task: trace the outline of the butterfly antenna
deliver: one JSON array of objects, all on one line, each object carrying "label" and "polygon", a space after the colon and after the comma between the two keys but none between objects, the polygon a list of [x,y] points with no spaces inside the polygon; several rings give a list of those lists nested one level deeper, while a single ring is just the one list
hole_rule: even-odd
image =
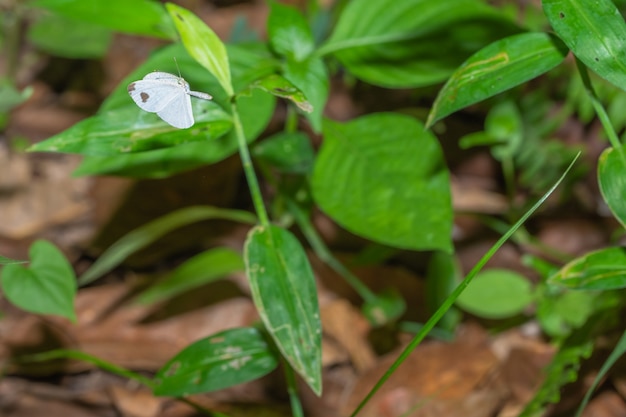
[{"label": "butterfly antenna", "polygon": [[182,78],[182,76],[180,72],[180,69],[177,62],[176,57],[173,57],[174,60],[177,68],[178,74],[179,72],[179,77]]}]

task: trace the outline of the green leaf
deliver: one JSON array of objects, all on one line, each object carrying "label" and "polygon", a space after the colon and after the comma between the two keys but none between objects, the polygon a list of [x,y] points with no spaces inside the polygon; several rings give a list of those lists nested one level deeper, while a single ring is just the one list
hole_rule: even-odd
[{"label": "green leaf", "polygon": [[188,346],[180,352],[158,371],[155,377],[157,384],[154,390],[154,395],[179,397],[219,390],[259,378],[275,369],[278,363],[276,355],[271,350],[261,333],[256,328],[236,328],[221,332],[209,337],[200,340]]},{"label": "green leaf", "polygon": [[112,37],[110,30],[96,26],[88,22],[68,18],[51,12],[42,16],[29,26],[28,33],[28,38],[36,47],[53,55],[70,58],[102,58],[106,53]]},{"label": "green leaf", "polygon": [[452,212],[448,169],[446,169],[439,143],[433,135],[426,131],[421,123],[410,117],[393,113],[381,113],[366,116],[344,124],[328,121],[323,122],[324,141],[316,161],[312,181],[312,190],[316,201],[325,212],[349,231],[377,242],[401,248],[420,250],[433,249],[451,251]]},{"label": "green leaf", "polygon": [[304,250],[298,240],[288,231],[275,226],[258,226],[249,231],[244,250],[244,260],[254,302],[262,320],[281,352],[295,371],[298,372],[316,394],[321,394],[321,324],[314,276]]},{"label": "green leaf", "polygon": [[572,261],[566,265],[559,271],[548,279],[549,283],[560,285],[571,289],[598,290],[610,290],[626,288],[626,248],[616,247],[603,249],[589,253]]},{"label": "green leaf", "polygon": [[524,277],[513,271],[501,269],[489,269],[476,275],[473,281],[457,299],[456,304],[466,311],[483,318],[500,319],[511,317],[522,312],[533,300],[531,283]]},{"label": "green leaf", "polygon": [[92,0],[88,1],[80,0],[36,0],[28,4],[32,6],[45,8],[72,19],[105,27],[117,31],[140,35],[150,36],[172,40],[175,36],[173,25],[162,4],[156,1],[148,0]]},{"label": "green leaf", "polygon": [[197,255],[185,262],[164,279],[155,284],[139,295],[137,301],[142,304],[149,304],[173,297],[190,290],[224,277],[229,274],[244,269],[243,260],[239,254],[229,249],[223,248],[215,248],[217,249],[208,250]]},{"label": "green leaf", "polygon": [[21,260],[17,260],[5,257],[0,255],[0,265],[19,264],[28,263],[28,261]]},{"label": "green leaf", "polygon": [[387,1],[353,0],[345,7],[333,32],[327,42],[318,51],[318,55],[332,53],[357,77],[372,84],[390,87],[415,87],[435,84],[444,80],[469,56],[482,47],[505,36],[521,31],[495,10],[476,0],[419,0]]},{"label": "green leaf", "polygon": [[307,100],[303,93],[290,82],[283,77],[277,74],[273,74],[258,80],[252,84],[252,88],[258,88],[275,96],[291,100],[297,107],[306,112],[309,113],[313,111],[313,106]]},{"label": "green leaf", "polygon": [[387,288],[382,293],[376,294],[376,297],[370,300],[365,301],[362,307],[362,311],[364,315],[373,326],[381,326],[396,321],[406,310],[406,304],[402,295],[396,288]]},{"label": "green leaf", "polygon": [[256,224],[256,216],[246,211],[223,209],[207,206],[191,206],[170,213],[132,231],[117,241],[102,254],[98,259],[79,279],[79,284],[84,285],[95,280],[124,261],[127,257],[148,245],[167,233],[188,224],[204,220],[218,218],[252,224]]},{"label": "green leaf", "polygon": [[290,60],[285,63],[283,76],[301,90],[312,107],[312,112],[304,114],[317,134],[321,129],[322,117],[329,92],[329,81],[326,67],[321,59],[317,58],[311,58],[301,62]]},{"label": "green leaf", "polygon": [[126,153],[142,152],[172,147],[195,142],[205,142],[217,140],[231,130],[232,124],[229,115],[213,102],[197,99],[191,101],[196,122],[190,129],[178,129],[161,120],[156,114],[146,112],[137,107],[105,112],[84,120],[64,131],[46,140],[33,145],[27,150],[33,152],[60,152],[99,156],[115,156]]},{"label": "green leaf", "polygon": [[167,3],[166,7],[173,19],[177,30],[185,47],[190,55],[210,72],[217,79],[228,96],[234,95],[227,52],[223,43],[215,33],[200,19],[194,14],[188,10],[172,3]]},{"label": "green leaf", "polygon": [[305,174],[311,172],[314,162],[315,154],[309,138],[304,132],[283,132],[274,135],[257,144],[252,150],[253,156],[267,162],[275,168],[283,172]]},{"label": "green leaf", "polygon": [[76,318],[74,307],[74,301],[77,289],[75,274],[70,264],[62,253],[52,244],[43,240],[38,240],[31,246],[29,253],[31,260],[30,269],[16,264],[6,265],[2,270],[2,278],[1,283],[4,294],[10,302],[27,311],[38,314],[51,314],[65,317],[75,322]]},{"label": "green leaf", "polygon": [[271,5],[267,26],[269,42],[273,50],[278,54],[287,57],[296,61],[301,61],[309,57],[315,47],[313,36],[307,22],[302,14],[292,7],[287,6],[274,1]]},{"label": "green leaf", "polygon": [[553,36],[545,33],[524,33],[499,40],[485,47],[470,57],[453,73],[439,93],[429,115],[426,125],[430,126],[437,121],[456,111],[484,100],[539,76],[560,64],[568,53],[568,49],[560,40]]},{"label": "green leaf", "polygon": [[599,75],[620,88],[626,91],[626,51],[623,46],[626,38],[626,24],[619,11],[611,0],[596,0],[591,8],[589,2],[578,0],[543,0],[542,3],[544,11],[552,27],[577,58]]},{"label": "green leaf", "polygon": [[598,181],[600,190],[605,201],[613,214],[623,227],[626,227],[626,157],[623,149],[608,148],[603,151],[598,162]]}]

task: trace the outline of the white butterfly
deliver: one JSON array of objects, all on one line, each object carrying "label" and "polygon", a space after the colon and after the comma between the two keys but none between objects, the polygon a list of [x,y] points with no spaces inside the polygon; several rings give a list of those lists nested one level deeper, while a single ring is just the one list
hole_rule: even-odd
[{"label": "white butterfly", "polygon": [[185,129],[191,127],[194,123],[193,115],[190,96],[208,100],[212,99],[211,95],[201,92],[191,91],[188,83],[181,77],[168,73],[155,71],[146,75],[142,80],[133,82],[128,85],[128,91],[131,97],[140,108],[148,112],[156,113],[159,117],[172,126],[181,129]]}]

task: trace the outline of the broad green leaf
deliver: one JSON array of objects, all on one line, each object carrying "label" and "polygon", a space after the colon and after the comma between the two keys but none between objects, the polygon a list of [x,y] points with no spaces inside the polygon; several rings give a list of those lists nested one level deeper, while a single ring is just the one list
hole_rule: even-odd
[{"label": "broad green leaf", "polygon": [[170,213],[132,231],[117,241],[102,254],[98,259],[78,280],[80,285],[85,285],[95,280],[121,263],[129,256],[150,244],[167,233],[188,224],[204,220],[218,218],[252,224],[257,223],[254,215],[246,211],[223,209],[207,206],[191,206]]},{"label": "broad green leaf", "polygon": [[244,260],[254,302],[266,327],[282,354],[293,368],[307,383],[316,394],[321,394],[321,326],[315,281],[307,256],[299,241],[288,231],[275,226],[257,226],[249,232],[244,249]]},{"label": "broad green leaf", "polygon": [[56,56],[71,58],[102,58],[106,53],[112,37],[110,30],[96,26],[88,22],[72,19],[53,13],[46,13],[39,18],[28,28],[28,38],[37,48]]},{"label": "broad green leaf", "polygon": [[312,190],[316,201],[325,212],[349,231],[377,242],[396,247],[419,250],[436,249],[451,251],[451,238],[452,216],[449,177],[438,141],[432,134],[426,131],[421,123],[410,117],[393,113],[381,113],[365,116],[345,124],[325,120],[323,127],[324,141],[316,161],[312,181]]},{"label": "broad green leaf", "polygon": [[324,54],[333,53],[356,77],[373,84],[390,87],[415,87],[435,84],[444,80],[470,55],[491,42],[520,31],[514,24],[495,10],[476,0],[417,0],[387,1],[353,0],[344,9],[331,36],[317,53]]},{"label": "broad green leaf", "polygon": [[27,150],[34,152],[61,152],[97,156],[115,156],[126,153],[143,152],[182,145],[195,142],[205,142],[217,140],[231,130],[232,124],[230,116],[226,113],[216,104],[207,100],[192,99],[192,106],[196,122],[190,129],[179,129],[171,126],[160,119],[156,114],[146,112],[137,107],[100,113],[82,121],[68,129],[44,141],[36,143]]},{"label": "broad green leaf", "polygon": [[494,319],[501,319],[510,317],[520,313],[533,301],[532,288],[531,283],[524,277],[513,271],[501,269],[489,269],[476,275],[473,281],[457,299],[456,304],[464,310],[480,317]]},{"label": "broad green leaf", "polygon": [[314,162],[315,154],[309,138],[304,132],[282,132],[265,139],[252,148],[252,153],[254,157],[259,158],[267,162],[275,168],[283,172],[306,174],[311,172]]},{"label": "broad green leaf", "polygon": [[624,149],[606,148],[600,156],[598,163],[598,181],[600,190],[605,201],[616,218],[625,228],[626,226],[626,156]]},{"label": "broad green leaf", "polygon": [[611,0],[595,0],[591,6],[587,1],[577,0],[543,0],[542,3],[544,11],[553,29],[578,59],[599,75],[620,88],[626,91],[626,51],[623,44],[626,39],[626,24],[619,11]]},{"label": "broad green leaf", "polygon": [[278,54],[297,61],[301,61],[309,57],[315,47],[313,36],[306,20],[302,14],[292,7],[284,5],[274,1],[271,5],[267,26],[269,42],[273,50]]},{"label": "broad green leaf", "polygon": [[571,289],[588,290],[610,290],[626,288],[626,249],[621,247],[611,247],[589,253],[572,261],[566,265],[558,272],[547,280],[550,283],[560,285]]},{"label": "broad green leaf", "polygon": [[128,33],[170,39],[175,38],[175,32],[171,20],[160,2],[149,0],[63,0],[36,0],[28,4],[32,6],[45,8],[72,19],[105,27],[113,30]]},{"label": "broad green leaf", "polygon": [[0,255],[0,265],[19,264],[28,263],[28,261],[21,260],[17,260],[5,257]]},{"label": "broad green leaf", "polygon": [[584,291],[568,291],[553,297],[541,297],[537,302],[537,308],[535,314],[541,326],[542,330],[553,338],[566,336],[570,334],[572,330],[578,328],[587,322],[591,315],[597,311],[596,306],[600,301],[595,293]]},{"label": "broad green leaf", "polygon": [[137,302],[144,304],[148,304],[167,299],[221,278],[231,273],[245,269],[244,268],[243,260],[239,254],[227,248],[215,248],[217,249],[208,250],[193,257],[181,265],[164,279],[155,284],[139,295]]},{"label": "broad green leaf", "polygon": [[154,390],[155,395],[179,397],[219,390],[259,378],[275,369],[278,363],[278,359],[260,332],[254,328],[236,328],[221,332],[198,341],[188,346],[180,352],[158,371],[155,377],[157,384]]},{"label": "broad green leaf", "polygon": [[329,93],[329,81],[326,67],[321,59],[317,58],[311,58],[301,62],[290,60],[285,63],[283,76],[303,92],[305,97],[312,107],[312,111],[305,114],[313,129],[316,133],[321,130],[322,118],[323,113]]},{"label": "broad green leaf", "polygon": [[76,317],[74,309],[74,301],[77,289],[76,278],[72,267],[63,254],[52,244],[43,240],[35,241],[29,251],[31,262],[29,268],[14,264],[7,265],[1,270],[2,276],[1,284],[4,294],[10,302],[27,311],[38,314],[51,314],[61,316],[76,322]]},{"label": "broad green leaf", "polygon": [[552,69],[562,62],[568,52],[567,47],[557,38],[546,33],[524,33],[499,40],[481,49],[464,62],[450,77],[439,93],[429,115],[427,122],[428,126],[456,111],[512,88],[538,76]]},{"label": "broad green leaf", "polygon": [[167,3],[166,7],[173,19],[177,30],[185,47],[190,55],[209,71],[218,80],[222,87],[229,97],[234,95],[227,52],[223,43],[215,33],[200,19],[195,14],[184,8],[171,3]]},{"label": "broad green leaf", "polygon": [[312,112],[313,108],[301,91],[290,82],[280,75],[276,74],[273,74],[258,80],[252,84],[252,88],[258,88],[272,95],[290,100],[300,109],[308,113]]}]

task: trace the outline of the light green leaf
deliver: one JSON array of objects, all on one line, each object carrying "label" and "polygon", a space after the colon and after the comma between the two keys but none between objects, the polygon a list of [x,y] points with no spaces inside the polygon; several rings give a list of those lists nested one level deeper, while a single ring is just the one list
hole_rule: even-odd
[{"label": "light green leaf", "polygon": [[453,73],[439,93],[430,113],[426,125],[430,126],[437,121],[458,110],[482,101],[534,78],[550,70],[562,62],[568,52],[567,47],[557,38],[546,33],[524,33],[499,40],[485,47],[473,55],[466,61]]},{"label": "light green leaf", "polygon": [[171,20],[160,2],[149,0],[88,0],[36,0],[28,4],[32,6],[45,8],[72,19],[102,26],[117,31],[140,35],[171,39],[175,38],[175,32]]},{"label": "light green leaf", "polygon": [[254,302],[266,327],[282,354],[293,368],[307,383],[316,394],[321,394],[321,324],[314,276],[305,253],[299,241],[288,231],[275,226],[257,226],[250,231],[245,244],[244,255],[245,264]]},{"label": "light green leaf", "polygon": [[311,172],[315,158],[314,151],[309,138],[304,132],[283,132],[274,135],[257,144],[252,150],[253,156],[266,161],[275,168],[283,172],[306,174]]},{"label": "light green leaf", "polygon": [[77,289],[76,279],[72,267],[63,254],[52,244],[43,240],[38,240],[31,246],[29,253],[31,260],[30,267],[28,268],[15,264],[6,265],[2,270],[2,290],[9,301],[24,310],[38,314],[51,314],[65,317],[75,322],[76,318],[74,307],[74,301]]},{"label": "light green leaf", "polygon": [[278,359],[271,349],[261,333],[256,328],[236,328],[220,332],[209,337],[199,340],[188,346],[180,352],[158,371],[155,377],[157,384],[154,390],[155,395],[178,397],[215,391],[260,378],[275,369],[278,363]]},{"label": "light green leaf", "polygon": [[102,254],[98,259],[79,279],[79,285],[85,285],[95,280],[124,261],[127,257],[148,245],[167,233],[180,227],[203,220],[218,218],[252,224],[256,224],[256,216],[246,211],[223,209],[207,206],[191,206],[170,213],[132,231],[117,241]]},{"label": "light green leaf", "polygon": [[258,88],[277,97],[285,98],[292,101],[297,107],[306,112],[309,113],[313,111],[313,106],[307,100],[305,96],[301,91],[285,78],[277,74],[273,74],[258,80],[252,84],[252,88]]},{"label": "light green leaf", "polygon": [[155,284],[139,295],[137,302],[144,304],[149,304],[167,299],[214,281],[234,272],[244,269],[243,260],[239,254],[227,248],[215,248],[217,249],[208,250],[193,257],[180,266],[164,279]]},{"label": "light green leaf", "polygon": [[478,274],[456,301],[457,305],[466,311],[483,318],[500,319],[511,317],[522,312],[533,300],[531,283],[524,277],[513,271],[501,269],[490,269]]},{"label": "light green leaf", "polygon": [[0,265],[19,264],[27,263],[28,261],[21,260],[17,260],[5,257],[4,256],[0,256]]},{"label": "light green leaf", "polygon": [[588,290],[610,290],[626,288],[626,249],[621,247],[611,247],[589,253],[572,261],[566,265],[559,271],[548,279],[548,283],[564,286],[571,289]]},{"label": "light green leaf", "polygon": [[302,14],[292,7],[272,1],[267,26],[269,42],[275,52],[280,55],[285,56],[296,61],[301,61],[307,58],[313,51],[315,46],[313,36],[307,22]]},{"label": "light green leaf", "polygon": [[449,177],[438,141],[433,135],[426,131],[421,123],[410,117],[393,113],[381,113],[366,116],[344,124],[326,120],[323,125],[324,141],[316,161],[312,181],[312,189],[315,199],[321,209],[349,231],[377,242],[396,247],[419,250],[436,249],[451,251],[451,238],[452,216]]},{"label": "light green leaf", "polygon": [[418,0],[386,1],[354,0],[349,2],[341,14],[334,30],[327,42],[318,51],[319,55],[332,53],[357,77],[370,83],[390,87],[415,87],[435,84],[444,80],[470,55],[493,41],[521,31],[494,9],[477,0]]},{"label": "light green leaf", "polygon": [[625,228],[626,226],[626,156],[623,149],[608,148],[603,151],[598,162],[598,181],[600,190],[605,201],[616,218]]},{"label": "light green leaf", "polygon": [[622,15],[611,0],[595,0],[591,6],[587,1],[577,0],[543,0],[542,3],[544,11],[554,30],[579,60],[599,75],[620,88],[626,91],[626,51],[623,46],[626,39],[626,24]]},{"label": "light green leaf", "polygon": [[312,112],[304,114],[317,134],[321,129],[322,117],[328,96],[329,92],[329,80],[325,64],[320,58],[311,58],[301,62],[290,60],[285,63],[283,76],[303,92],[305,97],[312,107]]},{"label": "light green leaf", "polygon": [[167,3],[166,7],[173,19],[182,41],[189,54],[210,72],[217,79],[228,96],[234,95],[227,52],[223,43],[215,33],[200,19],[194,14],[188,10],[172,3]]}]

